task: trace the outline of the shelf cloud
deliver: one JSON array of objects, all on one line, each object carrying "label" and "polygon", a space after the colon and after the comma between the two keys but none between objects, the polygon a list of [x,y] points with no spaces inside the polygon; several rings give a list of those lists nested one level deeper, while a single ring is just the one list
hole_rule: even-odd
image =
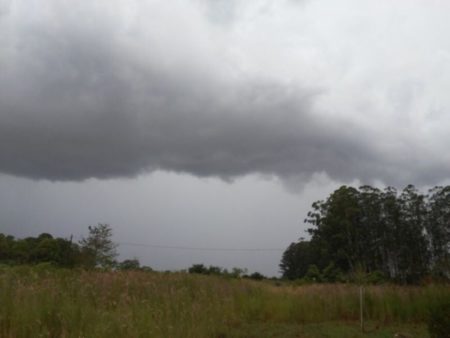
[{"label": "shelf cloud", "polygon": [[22,177],[62,181],[95,178],[131,177],[156,170],[188,173],[200,177],[213,176],[225,179],[256,173],[284,178],[299,176],[309,177],[320,172],[339,180],[383,181],[392,184],[405,183],[432,184],[449,178],[450,157],[446,148],[449,143],[450,101],[447,91],[450,85],[450,27],[443,8],[450,6],[441,2],[415,1],[398,3],[346,0],[348,6],[340,6],[331,0],[301,1],[170,1],[45,1],[0,1],[0,172]]}]

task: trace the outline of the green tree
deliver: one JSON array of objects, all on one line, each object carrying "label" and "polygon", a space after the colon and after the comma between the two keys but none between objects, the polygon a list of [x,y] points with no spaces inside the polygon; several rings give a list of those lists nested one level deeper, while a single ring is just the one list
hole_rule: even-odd
[{"label": "green tree", "polygon": [[115,259],[118,255],[116,250],[118,245],[112,241],[113,231],[109,224],[102,224],[100,223],[96,226],[89,226],[89,235],[81,240],[80,244],[82,251],[85,256],[85,265],[92,267],[110,268],[114,266],[116,263]]},{"label": "green tree", "polygon": [[39,262],[46,262],[57,263],[59,259],[60,255],[58,242],[49,234],[41,234],[37,239],[37,241],[34,246],[32,253],[34,261]]},{"label": "green tree", "polygon": [[15,241],[14,237],[10,236],[0,233],[0,262],[3,263],[11,263],[14,259],[14,255],[13,248]]},{"label": "green tree", "polygon": [[138,259],[136,258],[132,258],[134,259],[127,259],[123,261],[118,264],[118,269],[123,270],[139,270],[140,268],[140,263]]},{"label": "green tree", "polygon": [[328,266],[323,269],[322,274],[322,278],[324,282],[333,283],[342,281],[342,273],[339,269],[335,267],[333,262],[331,262]]},{"label": "green tree", "polygon": [[230,276],[234,278],[241,278],[243,274],[247,273],[247,269],[237,268],[239,267],[233,267],[231,273],[229,273]]},{"label": "green tree", "polygon": [[309,266],[307,271],[305,275],[305,279],[312,282],[322,282],[322,276],[319,269],[315,264]]},{"label": "green tree", "polygon": [[416,283],[427,274],[432,273],[443,278],[450,278],[450,187],[434,187],[426,197],[412,185],[408,185],[399,194],[395,188],[389,187],[382,190],[368,186],[357,188],[343,186],[336,190],[325,200],[314,202],[305,220],[311,227],[307,230],[311,237],[309,241],[301,241],[290,245],[283,254],[280,267],[284,277],[289,279],[302,278],[308,275],[308,265],[315,265],[319,271],[326,272],[324,279],[335,280],[334,268],[350,277],[358,270],[366,274],[372,274],[405,283]]},{"label": "green tree", "polygon": [[428,208],[426,228],[427,233],[428,245],[430,254],[431,268],[434,275],[441,277],[450,277],[450,186],[444,187],[435,187],[429,191],[427,207]]},{"label": "green tree", "polygon": [[189,273],[202,274],[208,274],[208,268],[202,264],[193,264],[188,270]]},{"label": "green tree", "polygon": [[283,277],[291,280],[301,278],[307,273],[308,269],[311,264],[316,264],[320,262],[320,258],[314,245],[317,244],[310,241],[304,241],[302,238],[299,242],[290,244],[283,254],[281,262],[279,266],[282,273]]},{"label": "green tree", "polygon": [[254,272],[248,276],[249,279],[258,280],[262,280],[266,278],[265,276],[258,272]]},{"label": "green tree", "polygon": [[338,268],[345,272],[352,271],[357,264],[361,264],[361,260],[363,256],[364,244],[364,230],[361,221],[361,211],[359,201],[359,193],[357,189],[350,187],[342,186],[330,195],[326,201],[313,204],[314,212],[308,214],[306,222],[311,224],[316,227],[309,230],[313,237],[311,241],[317,243],[321,248],[322,261],[318,262],[319,268],[323,268],[333,261]]},{"label": "green tree", "polygon": [[413,282],[417,281],[426,274],[428,262],[427,244],[425,235],[426,207],[424,200],[424,196],[418,192],[416,188],[412,185],[408,185],[402,192],[398,199],[401,215],[398,226],[400,235],[399,241],[397,245],[399,248],[400,280],[404,282]]}]

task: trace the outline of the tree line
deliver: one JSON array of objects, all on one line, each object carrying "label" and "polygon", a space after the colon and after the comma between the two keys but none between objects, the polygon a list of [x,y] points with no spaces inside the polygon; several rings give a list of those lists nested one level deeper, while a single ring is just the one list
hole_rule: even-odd
[{"label": "tree line", "polygon": [[[96,226],[88,226],[89,235],[83,238],[78,242],[74,242],[72,239],[56,238],[47,233],[43,233],[36,237],[29,237],[21,239],[17,239],[12,236],[0,233],[0,264],[15,265],[27,264],[32,265],[42,263],[49,263],[56,266],[66,268],[73,268],[78,267],[90,269],[93,268],[127,270],[136,270],[153,271],[149,266],[141,266],[138,258],[127,259],[120,262],[116,259],[118,255],[117,250],[117,244],[112,241],[112,228],[107,224],[100,224]],[[230,271],[226,269],[216,266],[211,266],[207,267],[202,264],[194,264],[184,272],[194,274],[213,275],[231,278],[248,278],[258,280],[266,278],[265,276],[257,272],[251,274],[247,274],[247,269],[242,269],[235,267]]]},{"label": "tree line", "polygon": [[58,267],[71,268],[77,267],[90,268],[99,268],[108,269],[112,268],[123,269],[137,269],[152,270],[145,266],[141,267],[138,259],[128,259],[121,262],[117,262],[117,244],[112,241],[112,228],[107,224],[100,224],[88,227],[89,235],[76,242],[71,239],[55,237],[47,233],[43,233],[36,237],[27,237],[22,239],[18,239],[10,235],[0,234],[0,263],[10,265],[50,263]]},{"label": "tree line", "polygon": [[371,278],[389,280],[405,283],[414,283],[428,276],[447,280],[450,276],[450,186],[438,186],[429,190],[427,194],[423,194],[410,184],[400,192],[392,187],[380,189],[366,185],[359,188],[343,186],[331,193],[327,199],[314,202],[304,222],[311,226],[307,231],[310,236],[309,240],[301,238],[296,242],[290,244],[283,254],[280,266],[283,277],[290,279],[306,279],[331,282],[349,279],[357,273],[363,273]]},{"label": "tree line", "polygon": [[242,269],[237,267],[233,267],[230,272],[228,269],[217,266],[212,266],[212,265],[208,267],[203,264],[194,264],[188,268],[187,272],[192,274],[213,275],[226,277],[231,278],[242,278],[247,279],[260,280],[267,279],[267,277],[257,271],[252,273],[248,274],[248,270],[246,268]]}]

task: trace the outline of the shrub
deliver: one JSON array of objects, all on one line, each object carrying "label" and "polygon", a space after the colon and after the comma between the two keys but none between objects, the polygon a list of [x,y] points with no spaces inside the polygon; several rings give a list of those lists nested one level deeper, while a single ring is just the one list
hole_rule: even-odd
[{"label": "shrub", "polygon": [[262,280],[266,277],[265,276],[258,272],[255,272],[249,275],[250,280],[251,279],[256,280]]},{"label": "shrub", "polygon": [[322,277],[320,271],[316,265],[310,265],[308,268],[305,278],[307,281],[314,282],[320,282],[322,281]]},{"label": "shrub", "polygon": [[322,274],[322,278],[324,282],[332,283],[345,281],[344,280],[343,274],[342,272],[339,268],[335,267],[334,263],[332,261],[328,266],[323,269]]},{"label": "shrub", "polygon": [[439,302],[431,307],[429,312],[428,323],[428,327],[431,338],[450,338],[450,299],[448,299]]},{"label": "shrub", "polygon": [[386,281],[385,275],[384,275],[382,271],[377,270],[368,274],[367,278],[367,282],[371,284],[380,284]]}]

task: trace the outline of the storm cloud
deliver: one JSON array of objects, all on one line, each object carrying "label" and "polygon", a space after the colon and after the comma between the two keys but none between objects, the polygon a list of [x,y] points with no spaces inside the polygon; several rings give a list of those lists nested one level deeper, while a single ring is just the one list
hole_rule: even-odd
[{"label": "storm cloud", "polygon": [[228,179],[254,173],[266,174],[286,178],[324,173],[338,180],[382,181],[395,184],[413,183],[432,184],[449,178],[450,160],[446,147],[449,143],[450,71],[450,25],[445,15],[450,5],[441,1],[380,2],[347,0],[345,7],[328,0],[304,1],[234,1],[212,5],[207,1],[4,1],[0,1],[0,172],[35,179],[62,180],[81,180],[92,178],[130,177],[157,170],[189,173],[199,177],[212,176]]}]

